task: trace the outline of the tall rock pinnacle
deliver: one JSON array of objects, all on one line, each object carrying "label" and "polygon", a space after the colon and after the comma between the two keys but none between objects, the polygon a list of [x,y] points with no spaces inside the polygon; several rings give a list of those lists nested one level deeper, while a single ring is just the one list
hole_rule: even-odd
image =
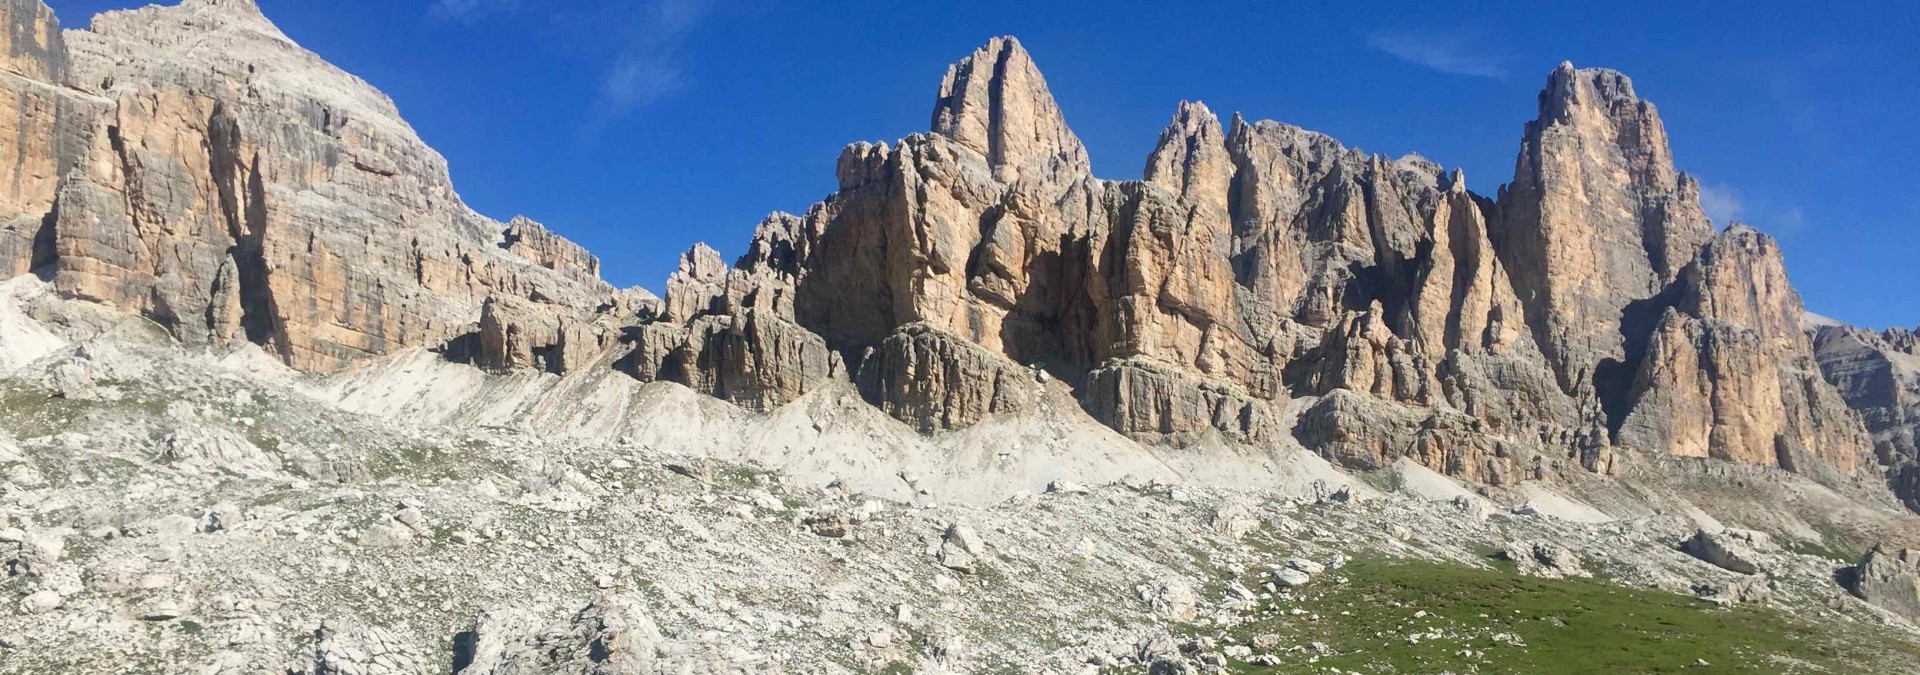
[{"label": "tall rock pinnacle", "polygon": [[1630,361],[1628,340],[1622,334],[1622,315],[1632,304],[1660,293],[1713,234],[1699,204],[1697,181],[1675,170],[1665,131],[1653,104],[1638,99],[1627,76],[1607,69],[1577,69],[1564,62],[1551,73],[1539,99],[1539,118],[1527,124],[1512,184],[1502,191],[1493,235],[1526,308],[1528,322],[1566,392],[1591,396],[1597,372],[1605,361]]},{"label": "tall rock pinnacle", "polygon": [[1089,166],[1086,152],[1065,121],[1040,72],[1018,40],[1011,37],[996,37],[965,59],[950,66],[941,85],[933,116],[932,131],[986,156],[997,178],[1010,181],[1037,169],[1085,172]]},{"label": "tall rock pinnacle", "polygon": [[1805,311],[1798,293],[1788,284],[1780,247],[1771,237],[1737,223],[1711,240],[1681,273],[1675,305],[1665,311],[1651,337],[1631,392],[1633,404],[1618,433],[1620,445],[1682,456],[1711,457],[1745,463],[1807,470],[1822,464],[1850,474],[1871,444],[1861,420],[1847,408],[1841,393],[1821,377],[1810,343],[1800,324]]}]

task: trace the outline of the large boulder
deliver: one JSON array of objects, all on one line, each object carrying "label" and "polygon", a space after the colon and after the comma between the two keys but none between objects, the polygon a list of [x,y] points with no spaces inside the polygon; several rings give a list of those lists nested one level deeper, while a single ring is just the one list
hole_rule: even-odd
[{"label": "large boulder", "polygon": [[1862,557],[1850,576],[1848,590],[1861,599],[1912,620],[1920,621],[1920,550],[1908,549],[1892,550],[1879,545]]},{"label": "large boulder", "polygon": [[1736,573],[1751,575],[1761,573],[1761,554],[1779,550],[1768,534],[1755,531],[1729,528],[1718,532],[1700,530],[1680,545],[1683,551],[1703,561]]}]

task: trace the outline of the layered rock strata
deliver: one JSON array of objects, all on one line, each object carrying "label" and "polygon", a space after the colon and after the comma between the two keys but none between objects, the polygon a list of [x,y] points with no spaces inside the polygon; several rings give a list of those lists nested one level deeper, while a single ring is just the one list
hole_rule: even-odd
[{"label": "layered rock strata", "polygon": [[1911,509],[1920,512],[1920,331],[1895,328],[1878,332],[1842,325],[1822,325],[1811,328],[1811,337],[1820,371],[1853,409],[1859,412],[1872,436],[1874,458],[1884,467],[1894,493]]},{"label": "layered rock strata", "polygon": [[670,319],[683,323],[718,314],[716,299],[771,295],[782,318],[816,334],[843,356],[869,401],[924,430],[950,429],[1030,407],[1027,372],[1037,370],[1072,384],[1090,414],[1117,430],[1147,439],[1186,440],[1213,434],[1259,444],[1282,434],[1274,413],[1293,396],[1322,397],[1304,412],[1294,436],[1341,463],[1374,468],[1404,457],[1459,475],[1498,483],[1550,475],[1575,466],[1611,471],[1620,450],[1709,457],[1788,468],[1853,473],[1864,435],[1833,389],[1813,376],[1810,347],[1793,326],[1800,302],[1787,285],[1777,245],[1743,227],[1717,238],[1698,206],[1698,182],[1674,169],[1659,116],[1618,72],[1559,67],[1548,77],[1537,119],[1526,126],[1515,179],[1495,201],[1468,192],[1464,177],[1416,156],[1390,159],[1349,149],[1322,135],[1274,122],[1222,121],[1201,103],[1182,103],[1163,133],[1140,181],[1099,181],[1024,48],[999,38],[951,69],[940,88],[931,132],[888,144],[855,144],[839,160],[840,190],[802,216],[775,215],[759,227],[751,252],[728,271],[702,248],[669,284]]},{"label": "layered rock strata", "polygon": [[0,112],[21,144],[1,190],[0,266],[15,274],[38,271],[69,297],[92,300],[152,319],[188,345],[254,341],[302,370],[328,370],[362,357],[442,344],[472,325],[489,295],[592,308],[610,289],[597,278],[597,261],[583,250],[526,219],[505,226],[470,211],[452,190],[444,160],[417,138],[384,95],[296,45],[267,20],[251,0],[187,0],[176,6],[104,13],[86,30],[62,31],[39,0],[7,0],[8,56],[1,82],[17,104]]},{"label": "layered rock strata", "polygon": [[[1633,452],[1715,458],[1843,477],[1858,470],[1870,437],[1842,394],[1866,406],[1844,378],[1820,377],[1776,243],[1744,227],[1717,235],[1700,210],[1697,181],[1675,169],[1659,114],[1619,72],[1562,65],[1551,73],[1523,137],[1513,180],[1493,200],[1468,191],[1465,177],[1418,156],[1380,157],[1285,123],[1219,117],[1200,102],[1179,104],[1137,181],[1100,180],[1029,53],[1013,38],[997,38],[947,70],[926,132],[888,143],[849,145],[837,163],[838,190],[800,215],[770,215],[732,266],[704,245],[687,252],[661,298],[608,288],[592,255],[532,220],[490,221],[460,203],[439,156],[419,141],[385,96],[287,40],[249,0],[204,0],[101,15],[87,31],[63,31],[39,0],[5,0],[8,48],[0,81],[15,97],[0,119],[20,144],[0,195],[0,266],[48,276],[59,292],[151,318],[188,346],[253,341],[297,368],[323,372],[365,357],[425,346],[493,370],[617,368],[639,379],[675,381],[755,410],[776,409],[828,381],[849,381],[875,406],[928,433],[1041,409],[1050,386],[1064,385],[1095,420],[1145,441],[1272,443],[1292,438],[1346,465],[1377,468],[1403,458],[1474,480],[1503,483],[1584,469],[1609,472]],[[1290,430],[1280,414],[1298,397],[1301,418]],[[1872,414],[1884,446],[1894,425]]]}]

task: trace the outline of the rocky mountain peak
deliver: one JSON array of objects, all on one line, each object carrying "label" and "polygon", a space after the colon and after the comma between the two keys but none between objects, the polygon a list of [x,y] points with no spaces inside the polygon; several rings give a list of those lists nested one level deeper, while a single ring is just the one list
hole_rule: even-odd
[{"label": "rocky mountain peak", "polygon": [[1631,78],[1618,71],[1605,68],[1577,68],[1569,61],[1562,61],[1549,75],[1547,84],[1538,96],[1540,120],[1565,120],[1574,115],[1576,110],[1583,107],[1606,110],[1620,106],[1635,106],[1642,103],[1635,93]]},{"label": "rocky mountain peak", "polygon": [[998,36],[966,58],[950,66],[940,86],[933,116],[932,131],[986,157],[998,179],[1009,181],[1034,172],[1084,172],[1090,167],[1084,147],[1070,130],[1039,69],[1016,38]]},{"label": "rocky mountain peak", "polygon": [[1493,226],[1495,244],[1527,307],[1528,321],[1567,393],[1584,396],[1613,383],[1596,383],[1594,378],[1610,379],[1608,361],[1625,364],[1633,358],[1630,341],[1619,321],[1629,306],[1662,293],[1714,233],[1700,206],[1698,182],[1676,170],[1661,119],[1652,105],[1638,99],[1625,75],[1606,69],[1576,69],[1564,62],[1550,74],[1540,97],[1540,117],[1526,124],[1513,182],[1501,190]]},{"label": "rocky mountain peak", "polygon": [[1233,169],[1232,161],[1227,152],[1226,137],[1217,117],[1204,103],[1183,101],[1161,136],[1148,161],[1144,174],[1145,181],[1162,185],[1183,196],[1201,197],[1193,192],[1197,189],[1207,189],[1206,199],[1224,200]]},{"label": "rocky mountain peak", "polygon": [[[1150,443],[1271,442],[1289,434],[1321,456],[1364,469],[1405,459],[1470,480],[1505,484],[1578,470],[1611,471],[1614,448],[1805,469],[1853,466],[1858,429],[1813,372],[1777,244],[1742,226],[1715,237],[1698,206],[1698,185],[1674,169],[1658,115],[1618,72],[1562,66],[1548,76],[1539,118],[1526,126],[1513,183],[1494,201],[1468,191],[1464,176],[1420,155],[1374,155],[1297,126],[1234,115],[1228,125],[1200,101],[1177,106],[1136,182],[1098,180],[1029,53],[1013,38],[995,38],[946,70],[928,134],[846,147],[835,169],[841,188],[799,215],[769,215],[733,265],[703,243],[683,254],[663,297],[611,292],[593,255],[528,217],[500,223],[471,212],[452,189],[445,167],[377,90],[287,40],[248,2],[201,0],[103,15],[91,31],[59,32],[37,1],[6,0],[14,36],[63,36],[77,88],[0,78],[18,96],[49,97],[21,110],[64,112],[23,124],[27,146],[0,200],[0,261],[16,274],[43,267],[59,294],[154,320],[191,347],[253,342],[300,370],[323,371],[420,348],[484,368],[670,381],[754,410],[772,411],[839,383],[876,409],[923,432],[955,430],[993,418],[1069,411]],[[1298,424],[1281,413],[1306,396]]]}]

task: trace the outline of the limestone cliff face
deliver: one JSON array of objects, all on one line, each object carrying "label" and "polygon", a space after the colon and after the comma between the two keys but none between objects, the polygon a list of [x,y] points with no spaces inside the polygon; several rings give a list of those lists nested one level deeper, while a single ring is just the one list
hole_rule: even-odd
[{"label": "limestone cliff face", "polygon": [[1920,331],[1895,328],[1879,332],[1847,326],[1829,325],[1812,328],[1812,342],[1821,372],[1853,409],[1859,412],[1872,435],[1874,457],[1886,468],[1888,479],[1895,492],[1909,508],[1920,512]]},{"label": "limestone cliff face", "polygon": [[1800,323],[1805,311],[1798,295],[1787,282],[1780,249],[1774,239],[1738,223],[1713,239],[1680,274],[1677,303],[1666,310],[1651,338],[1632,392],[1633,404],[1618,435],[1621,444],[1685,456],[1712,457],[1746,463],[1793,468],[1814,459],[1844,473],[1853,473],[1859,454],[1870,447],[1863,427],[1837,391],[1822,378]]},{"label": "limestone cliff face", "polygon": [[105,303],[156,320],[188,345],[247,340],[263,345],[299,369],[329,370],[357,358],[412,347],[438,346],[472,326],[489,294],[564,306],[592,307],[608,291],[590,254],[527,220],[506,226],[472,213],[453,192],[443,160],[416,137],[384,95],[289,41],[247,0],[185,0],[181,5],[104,13],[86,30],[61,32],[38,0],[9,0],[5,5],[10,47],[5,83],[23,103],[5,111],[24,140],[0,206],[10,219],[0,245],[10,275],[39,268],[63,294]]},{"label": "limestone cliff face", "polygon": [[1552,73],[1539,97],[1539,117],[1526,126],[1513,182],[1501,191],[1493,236],[1502,261],[1515,282],[1536,340],[1567,394],[1590,400],[1630,379],[1634,337],[1649,328],[1640,305],[1672,283],[1713,232],[1699,205],[1697,181],[1675,169],[1664,128],[1653,105],[1637,97],[1627,76],[1605,69],[1578,70],[1564,62]]},{"label": "limestone cliff face", "polygon": [[[932,132],[888,144],[850,145],[838,163],[840,190],[802,216],[774,215],[760,225],[749,253],[728,270],[708,248],[691,251],[668,286],[666,321],[642,339],[633,362],[656,362],[669,333],[758,304],[789,328],[820,336],[873,404],[926,431],[950,429],[1034,407],[1035,373],[1067,381],[1093,417],[1136,438],[1179,442],[1213,434],[1256,444],[1285,433],[1274,413],[1292,396],[1316,397],[1292,435],[1332,459],[1370,468],[1404,457],[1459,475],[1500,483],[1580,468],[1610,472],[1620,452],[1672,453],[1811,470],[1853,471],[1863,435],[1832,389],[1814,377],[1776,246],[1739,231],[1716,240],[1698,205],[1696,184],[1674,168],[1658,115],[1617,72],[1562,67],[1550,75],[1537,120],[1528,125],[1514,183],[1497,202],[1469,193],[1463,177],[1415,155],[1394,160],[1350,149],[1321,134],[1268,121],[1222,120],[1201,103],[1181,103],[1149,158],[1141,182],[1096,180],[1032,60],[1017,41],[1001,37],[950,69],[937,94]],[[789,389],[755,388],[769,405],[800,396],[834,369],[815,369]]]},{"label": "limestone cliff face", "polygon": [[[1013,38],[996,38],[947,70],[936,93],[929,131],[889,143],[854,143],[839,157],[836,192],[801,214],[771,214],[733,265],[704,244],[685,253],[662,298],[606,286],[596,257],[528,218],[496,223],[469,210],[452,190],[444,160],[421,142],[384,95],[287,40],[249,0],[183,0],[180,5],[102,14],[87,31],[63,31],[39,0],[0,0],[6,26],[0,136],[18,140],[0,183],[0,268],[48,276],[61,293],[151,318],[187,345],[256,342],[300,369],[320,371],[405,348],[429,348],[491,370],[616,368],[640,379],[674,381],[755,410],[773,410],[830,381],[851,383],[875,406],[927,433],[1041,409],[1049,390],[1071,389],[1092,418],[1144,441],[1181,443],[1213,438],[1261,446],[1293,439],[1345,465],[1379,468],[1403,457],[1472,480],[1500,483],[1611,469],[1634,452],[1706,457],[1840,476],[1863,467],[1868,431],[1842,399],[1868,410],[1883,464],[1897,456],[1905,406],[1881,383],[1888,348],[1858,336],[1823,337],[1822,379],[1776,244],[1744,227],[1716,236],[1698,206],[1698,184],[1675,168],[1658,114],[1619,73],[1562,66],[1551,73],[1523,137],[1513,182],[1491,200],[1469,191],[1464,176],[1418,156],[1384,158],[1282,123],[1221,117],[1197,101],[1178,105],[1137,181],[1099,180],[1030,54]],[[1299,422],[1289,429],[1278,413],[1299,397]]]},{"label": "limestone cliff face", "polygon": [[69,65],[67,47],[56,16],[38,0],[6,0],[0,3],[0,22],[5,24],[5,49],[0,51],[0,85],[11,105],[0,105],[0,136],[16,144],[0,168],[0,236],[0,276],[12,277],[51,261],[52,251],[47,224],[62,176],[80,166],[94,149],[93,121],[108,108],[108,102],[67,89]]}]

